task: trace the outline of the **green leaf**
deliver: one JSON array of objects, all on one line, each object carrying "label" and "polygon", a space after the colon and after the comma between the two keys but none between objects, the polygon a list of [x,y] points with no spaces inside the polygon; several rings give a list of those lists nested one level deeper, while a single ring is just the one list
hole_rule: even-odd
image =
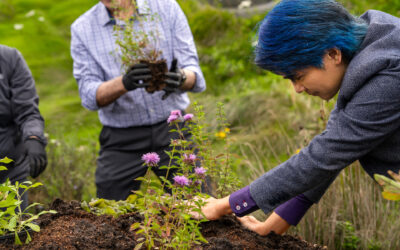
[{"label": "green leaf", "polygon": [[0,163],[3,163],[8,164],[14,161],[12,160],[7,157],[6,157],[2,159],[0,159]]},{"label": "green leaf", "polygon": [[15,232],[15,244],[18,245],[22,245],[22,243],[18,235],[18,232]]},{"label": "green leaf", "polygon": [[89,201],[89,205],[93,207],[97,207],[102,208],[106,207],[106,203],[104,199],[96,199],[98,200],[94,200],[90,202]]},{"label": "green leaf", "polygon": [[132,194],[131,195],[130,194],[126,200],[129,204],[130,203],[134,204],[136,201],[138,197],[136,196],[138,195]]},{"label": "green leaf", "polygon": [[7,199],[3,201],[0,201],[0,207],[5,208],[11,207],[12,206],[16,206],[18,205],[18,201],[17,200],[12,198],[10,200],[7,196]]},{"label": "green leaf", "polygon": [[27,210],[35,206],[40,205],[42,204],[39,203],[33,203],[31,204],[27,207],[24,209]]},{"label": "green leaf", "polygon": [[28,185],[32,185],[32,181],[27,181],[29,180],[23,182],[20,184]]},{"label": "green leaf", "polygon": [[181,216],[185,219],[183,220],[187,220],[191,219],[191,216],[188,214],[184,214]]},{"label": "green leaf", "polygon": [[35,188],[39,186],[42,186],[43,184],[39,182],[37,182],[33,184],[29,187],[31,188]]},{"label": "green leaf", "polygon": [[26,231],[27,235],[27,237],[25,243],[26,244],[27,244],[31,241],[32,241],[31,237],[28,231]]},{"label": "green leaf", "polygon": [[11,231],[15,231],[16,226],[17,222],[17,217],[15,214],[10,220],[8,224],[8,229]]},{"label": "green leaf", "polygon": [[133,224],[132,224],[130,228],[130,230],[134,230],[138,229],[141,225],[141,224],[137,222]]},{"label": "green leaf", "polygon": [[4,166],[0,166],[0,171],[4,171],[8,169]]},{"label": "green leaf", "polygon": [[134,249],[134,250],[138,250],[141,249],[141,248],[144,243],[144,242],[137,244]]},{"label": "green leaf", "polygon": [[31,222],[39,218],[39,215],[30,215],[31,217],[23,221],[22,220],[22,224],[26,224]]},{"label": "green leaf", "polygon": [[36,224],[32,223],[28,223],[25,225],[33,230],[33,231],[38,232],[40,231],[40,226]]},{"label": "green leaf", "polygon": [[394,193],[383,191],[385,192],[382,192],[383,197],[388,200],[395,201],[400,201],[400,193]]},{"label": "green leaf", "polygon": [[116,215],[116,214],[115,210],[110,207],[106,207],[105,209],[105,213],[111,215],[115,217]]}]

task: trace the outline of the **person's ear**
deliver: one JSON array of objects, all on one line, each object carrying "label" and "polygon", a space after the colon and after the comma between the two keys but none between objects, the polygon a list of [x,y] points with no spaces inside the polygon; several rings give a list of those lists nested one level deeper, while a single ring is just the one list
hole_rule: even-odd
[{"label": "person's ear", "polygon": [[333,60],[336,63],[334,64],[338,64],[342,63],[343,59],[343,56],[341,50],[337,48],[332,48],[327,51],[327,55],[329,59]]}]

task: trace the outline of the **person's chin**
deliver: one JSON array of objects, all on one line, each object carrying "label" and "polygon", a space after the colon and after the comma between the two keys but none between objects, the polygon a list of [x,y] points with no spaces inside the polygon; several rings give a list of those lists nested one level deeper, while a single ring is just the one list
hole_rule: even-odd
[{"label": "person's chin", "polygon": [[328,101],[332,99],[335,95],[323,95],[325,96],[319,95],[320,98],[326,101]]}]

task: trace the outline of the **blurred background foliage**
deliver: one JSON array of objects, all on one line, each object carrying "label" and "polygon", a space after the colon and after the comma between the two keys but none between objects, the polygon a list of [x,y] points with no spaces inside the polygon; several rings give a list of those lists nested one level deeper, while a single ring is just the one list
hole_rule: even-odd
[{"label": "blurred background foliage", "polygon": [[[190,95],[191,99],[203,105],[211,129],[216,129],[216,102],[223,102],[231,130],[230,137],[233,153],[238,159],[234,167],[245,185],[266,171],[283,162],[303,147],[317,134],[323,130],[334,102],[327,103],[308,96],[295,94],[289,81],[259,69],[253,63],[253,45],[256,40],[257,25],[263,18],[266,12],[259,14],[247,13],[246,17],[239,16],[232,8],[223,9],[223,0],[178,0],[187,17],[196,41],[201,66],[207,82],[207,90],[203,93]],[[65,199],[89,200],[95,196],[94,175],[98,147],[98,137],[101,127],[96,113],[85,110],[81,105],[76,82],[72,75],[72,61],[69,50],[70,42],[70,26],[74,20],[99,1],[95,0],[66,0],[62,1],[42,0],[0,0],[0,43],[17,48],[24,56],[35,78],[40,99],[40,109],[46,121],[46,130],[49,140],[48,148],[49,164],[47,171],[38,179],[46,186],[30,195],[30,200],[47,203],[58,197]],[[318,205],[313,206],[299,226],[291,230],[291,234],[298,234],[306,240],[328,246],[329,249],[400,249],[399,233],[400,225],[398,218],[399,204],[382,200],[379,187],[363,172],[359,164],[355,163],[341,174]],[[368,9],[376,9],[400,16],[400,0],[349,0],[341,2],[358,16]],[[216,139],[214,146],[215,150],[221,150],[221,146]],[[267,218],[259,211],[256,215],[261,220]]]}]

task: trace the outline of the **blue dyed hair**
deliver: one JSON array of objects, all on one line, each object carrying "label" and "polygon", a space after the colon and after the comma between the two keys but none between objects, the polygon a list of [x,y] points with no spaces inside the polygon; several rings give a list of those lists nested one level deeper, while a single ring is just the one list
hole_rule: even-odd
[{"label": "blue dyed hair", "polygon": [[292,79],[298,70],[313,66],[319,68],[323,68],[323,56],[329,49],[336,48],[341,51],[345,61],[349,62],[353,57],[365,36],[368,27],[366,23],[361,19],[351,15],[342,5],[332,0],[283,0],[272,9],[260,24],[258,32],[258,44],[255,50],[255,63],[262,68]]}]

